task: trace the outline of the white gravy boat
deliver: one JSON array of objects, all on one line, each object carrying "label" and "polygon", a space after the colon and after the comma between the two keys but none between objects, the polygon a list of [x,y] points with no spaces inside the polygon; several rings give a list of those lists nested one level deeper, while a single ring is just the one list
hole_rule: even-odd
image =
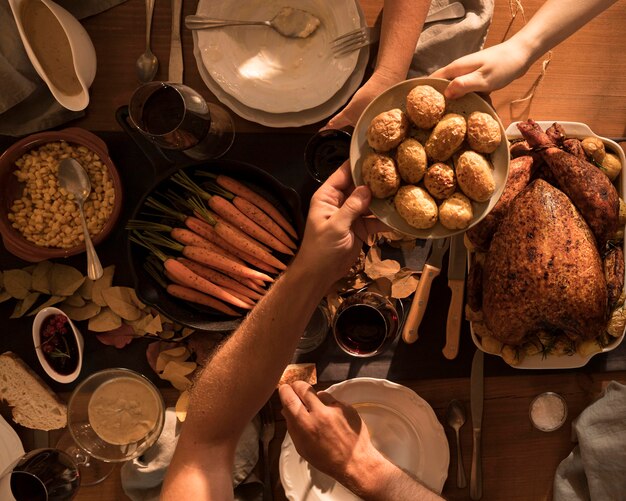
[{"label": "white gravy boat", "polygon": [[57,101],[66,108],[73,111],[83,110],[90,103],[88,90],[95,77],[96,71],[96,53],[92,42],[86,31],[77,19],[66,10],[51,0],[8,0],[16,22],[18,30],[27,54],[36,71],[46,84]]}]

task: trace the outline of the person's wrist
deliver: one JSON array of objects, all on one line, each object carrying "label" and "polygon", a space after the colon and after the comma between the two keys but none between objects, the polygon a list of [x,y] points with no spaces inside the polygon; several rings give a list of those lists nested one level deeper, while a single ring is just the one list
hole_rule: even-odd
[{"label": "person's wrist", "polygon": [[360,459],[350,461],[343,475],[343,484],[359,496],[366,499],[377,498],[382,493],[386,492],[388,484],[392,480],[397,467],[378,451],[372,447],[371,452],[366,456]]}]

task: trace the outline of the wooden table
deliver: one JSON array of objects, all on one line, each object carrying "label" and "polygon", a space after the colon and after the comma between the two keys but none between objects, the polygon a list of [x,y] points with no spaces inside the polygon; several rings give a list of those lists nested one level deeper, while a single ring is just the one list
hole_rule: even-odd
[{"label": "wooden table", "polygon": [[[486,377],[483,444],[484,500],[550,500],[555,469],[573,448],[570,438],[570,422],[598,396],[607,382],[614,379],[626,383],[626,372],[610,372],[614,367],[603,367],[602,371],[513,372],[511,376]],[[579,121],[587,123],[596,133],[610,137],[626,136],[626,58],[620,57],[626,48],[622,29],[626,22],[626,7],[622,1],[601,15],[556,49],[546,75],[538,88],[526,114],[522,117],[511,114],[508,103],[526,95],[541,72],[541,61],[535,63],[526,75],[505,88],[492,94],[492,100],[505,125],[516,119],[529,117],[540,120]],[[135,60],[144,49],[144,1],[130,0],[114,8],[83,22],[94,42],[98,58],[98,72],[91,90],[91,102],[85,116],[71,124],[95,131],[119,131],[113,112],[126,103],[137,84],[134,67]],[[528,417],[528,407],[533,396],[547,390],[559,392],[566,398],[569,409],[567,425],[556,432],[544,433],[532,429]],[[413,389],[430,403],[442,421],[448,401],[455,397],[463,401],[469,414],[469,377],[449,379],[424,379],[399,382]],[[157,2],[153,25],[152,48],[161,63],[156,79],[166,79],[169,50],[170,9],[169,2]],[[502,41],[509,28],[514,32],[523,24],[520,14],[512,24],[508,0],[496,0],[495,13],[486,45],[491,45]],[[94,501],[127,499],[121,488],[118,467],[113,475],[97,488],[83,488],[76,499]],[[190,32],[183,29],[185,83],[201,92],[208,100],[216,101],[200,79],[192,52],[193,44]],[[285,499],[277,474],[278,457],[285,426],[277,409],[277,433],[271,451],[274,490],[277,501]],[[443,494],[449,499],[469,499],[468,489],[460,490],[455,487],[456,457],[451,453],[449,476]],[[461,429],[465,468],[468,478],[471,455],[471,422]],[[380,15],[382,0],[360,0],[369,24],[373,24]],[[236,127],[239,132],[268,132],[267,128],[236,117]],[[542,0],[523,0],[527,19],[541,6]],[[196,1],[186,0],[183,15],[195,13]],[[175,401],[177,391],[163,389],[168,404]],[[305,133],[315,130],[322,124],[315,124],[300,129]],[[454,437],[450,429],[445,430],[452,445]]]}]

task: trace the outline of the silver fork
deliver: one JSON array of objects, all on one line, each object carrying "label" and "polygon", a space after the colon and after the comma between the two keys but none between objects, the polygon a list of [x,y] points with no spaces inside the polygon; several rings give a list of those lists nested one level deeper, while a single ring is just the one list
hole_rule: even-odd
[{"label": "silver fork", "polygon": [[[347,54],[378,41],[380,36],[380,25],[373,27],[361,27],[337,37],[330,42],[331,50],[335,58],[339,57]],[[465,9],[462,3],[458,2],[454,2],[437,10],[428,13],[424,23],[425,24],[441,21],[461,18],[465,16]]]},{"label": "silver fork", "polygon": [[263,462],[264,486],[263,501],[272,501],[273,498],[270,471],[271,467],[269,455],[269,446],[275,434],[275,424],[272,406],[269,400],[261,410],[260,415],[262,428],[261,431],[261,440],[263,448]]}]

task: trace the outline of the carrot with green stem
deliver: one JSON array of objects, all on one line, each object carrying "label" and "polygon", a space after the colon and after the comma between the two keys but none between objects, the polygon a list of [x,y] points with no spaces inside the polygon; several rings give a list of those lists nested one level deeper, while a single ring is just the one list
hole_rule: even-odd
[{"label": "carrot with green stem", "polygon": [[178,172],[172,178],[173,181],[202,199],[206,200],[208,207],[230,224],[276,251],[293,256],[293,251],[269,231],[258,224],[240,211],[235,205],[219,195],[211,195],[194,182],[188,175],[183,172]]},{"label": "carrot with green stem", "polygon": [[217,184],[222,188],[233,194],[241,196],[261,209],[267,214],[289,234],[296,240],[298,237],[297,233],[293,227],[274,205],[252,189],[240,182],[228,176],[215,174],[204,171],[195,172],[200,175],[209,177],[214,179]]}]

